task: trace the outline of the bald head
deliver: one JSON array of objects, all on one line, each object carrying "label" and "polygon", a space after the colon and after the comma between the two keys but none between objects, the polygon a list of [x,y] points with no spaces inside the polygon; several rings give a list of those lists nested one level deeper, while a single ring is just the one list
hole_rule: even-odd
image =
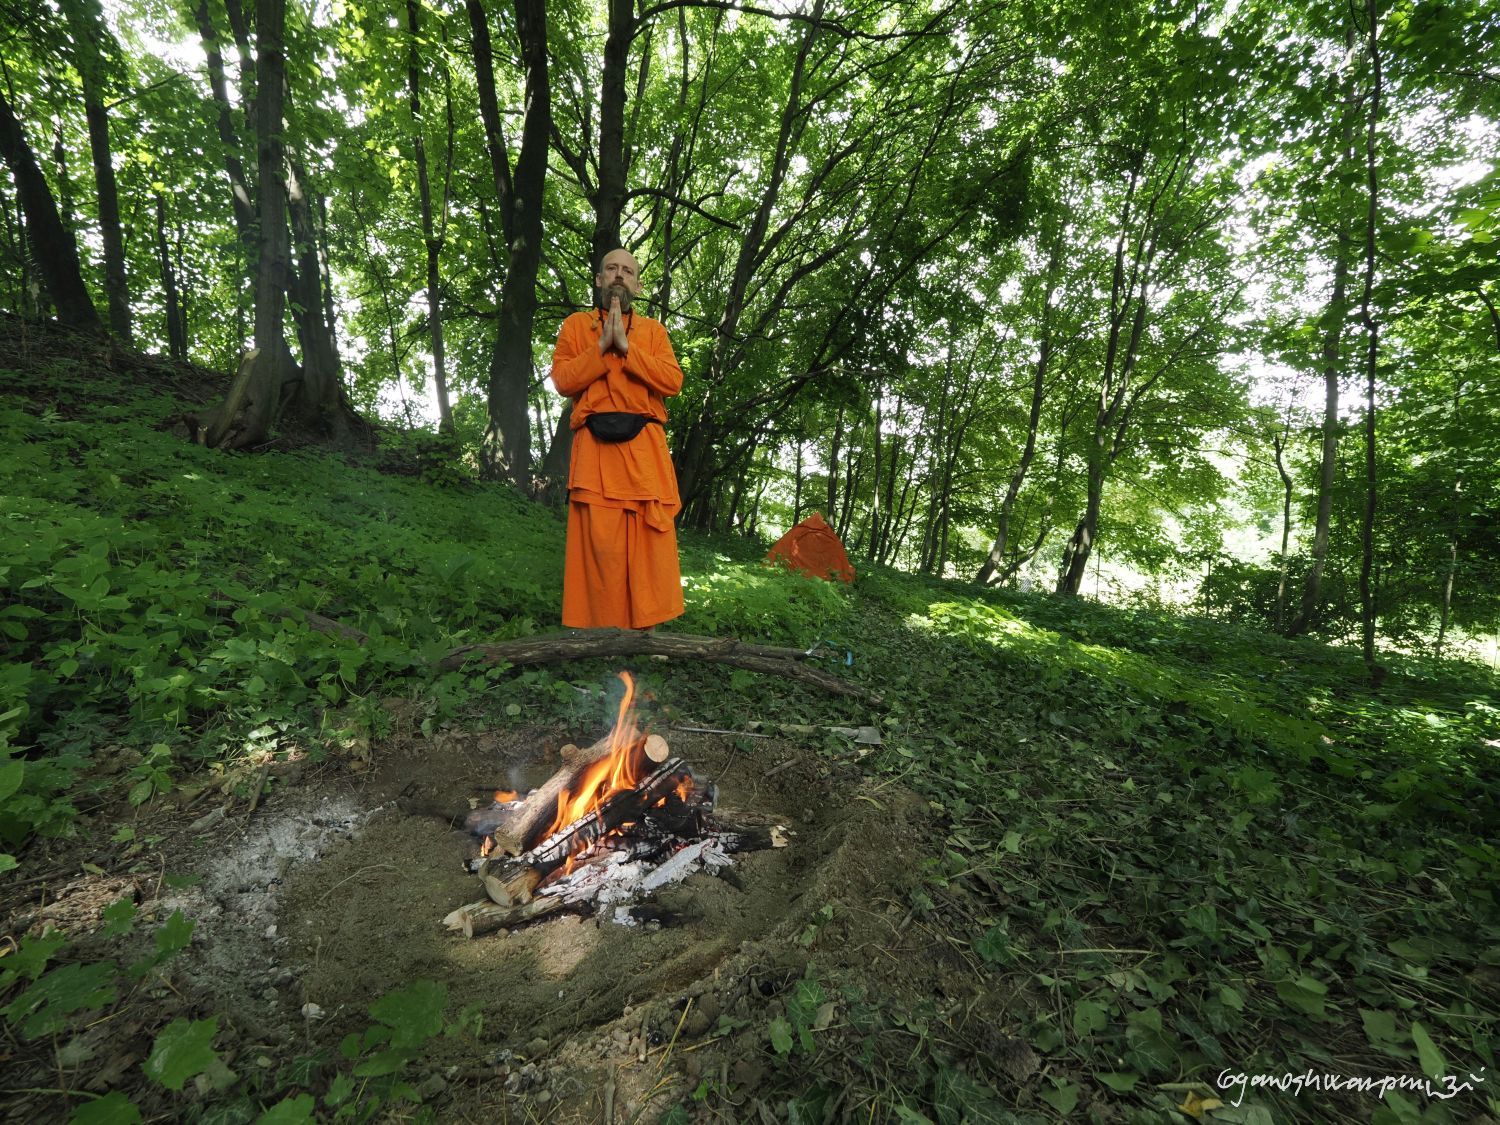
[{"label": "bald head", "polygon": [[641,292],[639,263],[628,250],[616,249],[607,253],[602,260],[594,281],[598,290],[600,307],[607,309],[613,298],[619,297],[622,312],[629,311],[633,301]]}]

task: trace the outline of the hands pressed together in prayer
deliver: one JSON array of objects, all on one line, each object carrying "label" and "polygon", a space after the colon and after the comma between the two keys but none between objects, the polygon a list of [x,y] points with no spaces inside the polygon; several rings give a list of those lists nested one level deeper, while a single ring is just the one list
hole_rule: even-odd
[{"label": "hands pressed together in prayer", "polygon": [[618,295],[613,295],[611,299],[609,309],[604,318],[604,323],[599,342],[599,349],[601,356],[613,350],[623,356],[628,354],[629,342],[621,310],[621,303]]}]

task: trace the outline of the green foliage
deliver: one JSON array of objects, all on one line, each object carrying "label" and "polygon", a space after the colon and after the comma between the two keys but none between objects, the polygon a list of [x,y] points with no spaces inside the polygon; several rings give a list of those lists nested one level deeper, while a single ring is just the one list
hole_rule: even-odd
[{"label": "green foliage", "polygon": [[336,1077],[323,1102],[334,1110],[334,1120],[367,1121],[386,1107],[402,1101],[421,1102],[421,1096],[400,1075],[426,1042],[443,1032],[447,993],[445,985],[420,979],[401,989],[391,991],[371,1004],[368,1012],[378,1021],[361,1033],[350,1033],[338,1047],[343,1058],[354,1064],[349,1075]]},{"label": "green foliage", "polygon": [[[341,706],[376,710],[380,694],[431,693],[430,724],[472,704],[489,680],[431,670],[433,657],[470,636],[516,635],[554,612],[561,570],[553,518],[501,492],[417,503],[429,486],[349,467],[331,489],[311,456],[228,460],[148,429],[112,428],[104,441],[90,423],[30,413],[0,398],[0,473],[14,483],[0,553],[0,576],[11,595],[0,610],[10,660],[0,665],[0,843],[17,846],[33,833],[65,834],[75,813],[70,799],[95,747],[108,742],[140,749],[128,780],[128,800],[141,804],[170,789],[177,770],[253,747],[337,748],[361,732],[340,726]],[[305,612],[332,616],[369,636],[363,645],[308,627]],[[404,513],[424,513],[415,526]]]},{"label": "green foliage", "polygon": [[180,1091],[187,1080],[201,1074],[221,1060],[212,1047],[212,1042],[218,1032],[217,1016],[202,1020],[176,1019],[157,1035],[150,1054],[143,1065],[147,1075],[169,1090]]}]

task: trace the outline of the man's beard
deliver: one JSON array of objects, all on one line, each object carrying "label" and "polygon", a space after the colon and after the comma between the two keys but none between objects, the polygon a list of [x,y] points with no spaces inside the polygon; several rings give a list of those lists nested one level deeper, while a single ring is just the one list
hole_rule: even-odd
[{"label": "man's beard", "polygon": [[600,290],[600,307],[606,311],[610,309],[613,299],[619,297],[620,311],[624,313],[631,312],[634,296],[625,285],[615,284],[606,287]]}]

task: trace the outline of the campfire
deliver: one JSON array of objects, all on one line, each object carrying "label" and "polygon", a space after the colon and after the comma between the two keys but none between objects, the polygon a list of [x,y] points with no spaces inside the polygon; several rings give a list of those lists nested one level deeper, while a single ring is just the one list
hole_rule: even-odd
[{"label": "campfire", "polygon": [[471,937],[511,927],[570,908],[608,914],[620,923],[633,924],[632,902],[698,870],[716,871],[730,864],[735,853],[786,845],[786,828],[740,819],[731,823],[716,811],[717,786],[700,782],[682,759],[673,756],[663,736],[640,730],[635,705],[635,684],[629,673],[619,673],[625,689],[610,733],[584,750],[570,744],[562,749],[563,765],[545,783],[525,795],[498,791],[491,806],[473,811],[466,824],[476,844],[467,867],[480,878],[487,898],[452,911],[444,924]]}]

